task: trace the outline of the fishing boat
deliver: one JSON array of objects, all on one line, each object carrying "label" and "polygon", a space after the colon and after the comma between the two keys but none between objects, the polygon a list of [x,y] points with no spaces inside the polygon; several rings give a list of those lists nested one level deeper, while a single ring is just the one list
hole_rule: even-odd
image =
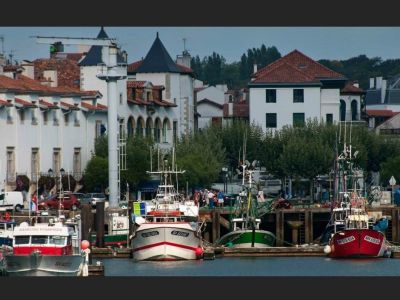
[{"label": "fishing boat", "polygon": [[12,245],[14,227],[17,225],[15,220],[5,217],[7,218],[1,218],[0,221],[0,246],[7,246],[11,247]]},{"label": "fishing boat", "polygon": [[382,257],[387,255],[388,251],[385,236],[382,231],[386,229],[387,225],[387,220],[383,219],[377,221],[368,215],[366,208],[367,204],[367,199],[362,196],[362,190],[360,186],[360,180],[362,177],[362,171],[354,167],[354,161],[358,152],[353,153],[351,145],[347,146],[344,142],[344,148],[341,154],[337,156],[335,164],[336,172],[336,179],[335,181],[337,198],[333,207],[331,221],[329,225],[331,232],[331,236],[327,245],[325,246],[324,251],[329,257],[334,258],[373,257]]},{"label": "fishing boat", "polygon": [[149,173],[155,175],[159,175],[161,184],[158,186],[155,198],[146,207],[144,211],[145,215],[135,216],[135,226],[131,239],[131,244],[134,260],[138,261],[147,260],[167,261],[172,260],[193,260],[201,258],[203,253],[201,233],[198,218],[199,207],[192,200],[186,200],[176,191],[172,181],[172,176],[176,176],[185,172],[172,169],[163,168],[163,170]]},{"label": "fishing boat", "polygon": [[[129,239],[129,216],[119,215],[118,213],[114,213],[109,216],[107,229],[104,235],[104,245],[108,247],[117,248],[121,248],[119,247],[123,246],[127,247]],[[92,233],[90,239],[92,244],[96,244],[96,233]]]},{"label": "fishing boat", "polygon": [[260,227],[261,219],[257,217],[257,198],[252,193],[252,173],[255,171],[247,171],[249,183],[249,186],[244,186],[244,190],[239,195],[239,200],[241,215],[241,217],[232,219],[233,226],[233,230],[216,241],[216,245],[234,248],[249,248],[253,247],[258,248],[274,247],[276,238],[274,234],[269,231],[261,230]]},{"label": "fishing boat", "polygon": [[74,230],[62,222],[58,222],[50,219],[48,223],[37,223],[30,225],[26,222],[24,222],[14,228],[12,249],[12,253],[3,255],[6,275],[11,276],[77,276],[81,272],[85,257],[82,253],[74,254],[72,239],[75,234]]}]

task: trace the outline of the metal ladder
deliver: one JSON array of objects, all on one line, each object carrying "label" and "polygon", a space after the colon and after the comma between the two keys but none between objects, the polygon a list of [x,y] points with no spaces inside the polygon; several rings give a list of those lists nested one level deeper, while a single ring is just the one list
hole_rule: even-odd
[{"label": "metal ladder", "polygon": [[117,136],[118,140],[118,158],[119,156],[118,165],[118,180],[117,178],[118,186],[118,201],[120,201],[121,197],[121,171],[126,171],[127,169],[127,163],[126,142],[126,135],[125,131],[122,126],[120,126],[120,130]]}]

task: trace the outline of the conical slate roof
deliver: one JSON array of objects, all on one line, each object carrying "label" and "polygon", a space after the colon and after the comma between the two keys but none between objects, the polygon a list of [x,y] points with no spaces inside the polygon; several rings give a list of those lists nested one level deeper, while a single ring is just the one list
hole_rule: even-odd
[{"label": "conical slate roof", "polygon": [[[84,58],[79,62],[79,66],[96,66],[99,64],[103,63],[102,58],[102,46],[92,46]],[[101,29],[98,35],[97,34],[97,38],[102,39],[104,39],[109,38],[103,27],[101,27]],[[124,59],[121,55],[117,55],[117,62],[120,63],[124,63]]]},{"label": "conical slate roof", "polygon": [[176,64],[172,59],[159,38],[158,32],[156,38],[152,45],[143,62],[136,71],[138,73],[181,73],[181,71]]}]

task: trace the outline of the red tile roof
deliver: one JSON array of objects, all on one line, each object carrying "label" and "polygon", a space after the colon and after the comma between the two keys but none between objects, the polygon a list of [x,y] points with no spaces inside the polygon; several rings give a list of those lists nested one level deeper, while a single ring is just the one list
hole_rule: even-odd
[{"label": "red tile roof", "polygon": [[153,87],[153,91],[155,89],[159,89],[163,90],[166,88],[162,85],[154,85]]},{"label": "red tile roof", "polygon": [[349,81],[350,82],[347,82],[345,86],[341,91],[342,94],[365,94],[364,90],[363,90],[360,88],[353,85],[353,82]]},{"label": "red tile roof", "polygon": [[127,81],[127,87],[130,88],[139,88],[144,87],[144,83],[145,85],[146,81],[137,81],[129,80],[131,81]]},{"label": "red tile roof", "polygon": [[60,102],[61,106],[62,106],[67,109],[72,110],[78,110],[80,109],[76,106],[62,101]]},{"label": "red tile roof", "polygon": [[68,58],[68,54],[66,59],[57,59],[53,58],[47,59],[37,59],[33,61],[34,67],[34,75],[36,80],[43,78],[43,72],[46,70],[57,70],[57,78],[58,86],[65,86],[79,88],[80,86],[80,68],[77,63],[76,56],[75,54],[71,54],[73,59]]},{"label": "red tile roof", "polygon": [[[297,50],[295,50],[268,65],[252,75],[256,79],[253,81],[258,83],[265,82],[280,82],[284,83],[289,82],[315,82],[321,79],[346,79],[343,75],[336,72],[315,61]],[[291,74],[294,79],[289,79]]]},{"label": "red tile roof", "polygon": [[33,104],[33,103],[19,98],[15,98],[15,103],[20,104],[24,107],[26,108],[37,107],[37,106]]},{"label": "red tile roof", "polygon": [[177,105],[173,103],[163,100],[162,101],[158,100],[154,99],[156,100],[152,100],[152,102],[160,106],[169,107],[177,107]]},{"label": "red tile roof", "polygon": [[391,117],[398,114],[400,112],[394,112],[391,110],[366,110],[366,114],[369,116],[374,117]]},{"label": "red tile roof", "polygon": [[42,105],[47,107],[45,108],[53,109],[57,109],[60,108],[56,105],[54,105],[54,104],[43,100],[39,100],[39,105]]},{"label": "red tile roof", "polygon": [[107,106],[99,104],[96,105],[98,106],[95,106],[93,105],[82,101],[81,104],[82,107],[88,109],[88,110],[99,111],[103,111],[107,110]]},{"label": "red tile roof", "polygon": [[176,64],[181,71],[185,73],[193,73],[193,70],[190,68],[183,65],[179,64],[176,63]]},{"label": "red tile roof", "polygon": [[3,71],[6,72],[14,72],[18,70],[22,70],[21,66],[13,65],[7,65],[3,67]]},{"label": "red tile roof", "polygon": [[0,106],[11,106],[13,105],[9,102],[4,100],[0,100]]}]

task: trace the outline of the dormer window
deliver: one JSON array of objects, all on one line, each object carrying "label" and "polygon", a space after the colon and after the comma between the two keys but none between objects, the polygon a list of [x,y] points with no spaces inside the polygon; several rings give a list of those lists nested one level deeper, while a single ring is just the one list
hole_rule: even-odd
[{"label": "dormer window", "polygon": [[146,94],[147,96],[147,101],[148,101],[152,100],[152,96],[151,98],[152,93],[149,91],[148,90]]}]

